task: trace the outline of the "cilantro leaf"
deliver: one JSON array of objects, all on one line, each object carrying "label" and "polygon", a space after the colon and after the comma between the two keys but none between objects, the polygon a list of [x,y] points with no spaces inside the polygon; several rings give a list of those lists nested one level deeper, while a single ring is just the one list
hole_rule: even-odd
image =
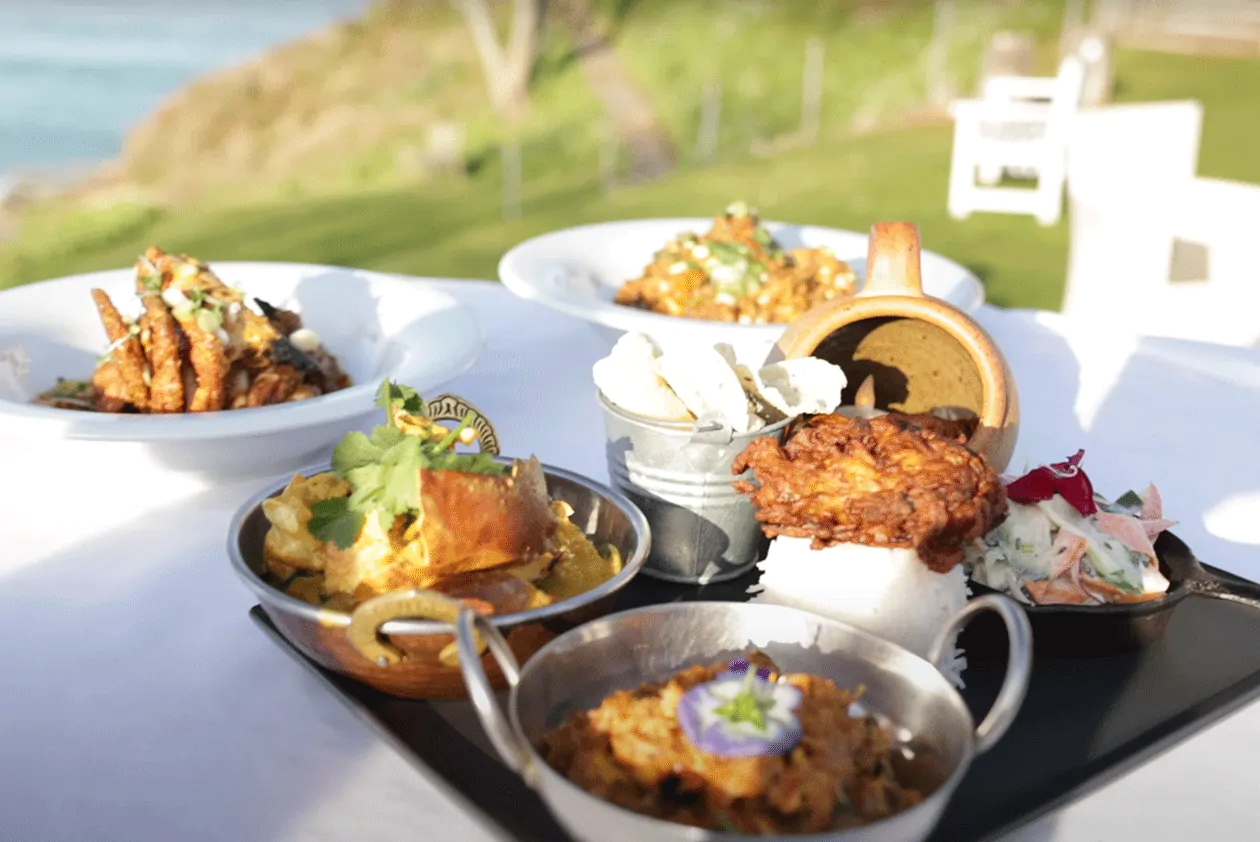
[{"label": "cilantro leaf", "polygon": [[411,415],[422,415],[425,411],[424,400],[416,390],[409,386],[397,384],[392,381],[387,380],[382,382],[376,397],[376,405],[387,410],[387,417],[391,423],[396,412],[401,411]]},{"label": "cilantro leaf", "polygon": [[356,431],[351,431],[333,448],[332,463],[333,471],[344,476],[346,472],[355,468],[374,463],[379,458],[382,448],[373,442],[363,433]]},{"label": "cilantro leaf", "polygon": [[370,437],[371,442],[383,452],[398,444],[401,441],[411,438],[399,428],[390,426],[378,426],[373,431]]},{"label": "cilantro leaf", "polygon": [[147,292],[152,293],[161,293],[162,277],[160,273],[143,274],[140,278],[140,283]]},{"label": "cilantro leaf", "polygon": [[317,501],[310,506],[312,517],[308,520],[307,528],[311,535],[322,541],[332,542],[342,549],[347,549],[354,543],[362,527],[363,521],[363,513],[351,507],[349,497],[336,497]]},{"label": "cilantro leaf", "polygon": [[383,527],[388,528],[397,516],[415,513],[420,507],[420,472],[425,469],[454,471],[498,477],[510,474],[510,466],[497,462],[490,453],[459,453],[452,449],[462,430],[475,418],[471,414],[438,442],[424,435],[411,435],[393,425],[393,414],[398,411],[424,415],[424,403],[417,390],[385,381],[380,388],[377,401],[390,415],[390,423],[376,427],[369,436],[356,431],[347,434],[333,449],[331,471],[347,481],[351,489],[349,496],[320,501],[312,505],[308,531],[318,539],[333,542],[344,549],[354,543],[368,514],[378,517]]}]

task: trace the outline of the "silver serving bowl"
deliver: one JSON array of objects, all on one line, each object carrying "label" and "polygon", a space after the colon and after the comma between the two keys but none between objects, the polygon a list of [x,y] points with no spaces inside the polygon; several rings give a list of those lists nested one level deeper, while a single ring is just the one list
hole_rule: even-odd
[{"label": "silver serving bowl", "polygon": [[[471,611],[462,611],[457,627],[461,666],[480,719],[501,758],[535,790],[574,839],[605,842],[640,842],[645,839],[693,842],[760,838],[672,823],[627,810],[587,793],[550,767],[534,748],[540,737],[572,711],[592,708],[611,692],[665,679],[687,666],[723,660],[754,647],[766,652],[783,671],[809,673],[830,679],[843,688],[866,687],[860,701],[863,711],[881,718],[894,729],[901,751],[893,757],[899,772],[925,795],[924,801],[889,818],[854,829],[792,837],[804,840],[861,840],[865,842],[914,842],[927,838],[974,757],[992,746],[1009,727],[1024,699],[1031,671],[1032,645],[1029,621],[1017,602],[1003,596],[987,596],[970,601],[937,636],[930,663],[901,648],[842,623],[793,608],[755,603],[701,602],[662,605],[613,614],[571,630],[544,646],[521,668],[491,623]],[[988,715],[977,728],[960,694],[933,664],[948,662],[956,634],[976,612],[995,611],[1009,630],[1010,643],[1005,681]],[[485,638],[511,685],[506,719],[498,706],[475,651],[478,631]]]},{"label": "silver serving bowl", "polygon": [[[322,666],[392,694],[412,698],[459,698],[466,694],[459,667],[442,653],[452,650],[453,623],[424,619],[423,600],[414,590],[390,593],[362,603],[351,612],[328,610],[289,595],[265,580],[264,539],[270,527],[261,507],[264,500],[277,496],[288,483],[283,481],[263,491],[244,504],[231,521],[227,549],[233,568],[257,597],[279,632],[304,654]],[[650,547],[649,527],[642,513],[622,494],[577,474],[543,465],[549,497],[566,502],[573,510],[571,520],[599,546],[613,544],[622,556],[623,568],[615,576],[582,594],[540,608],[490,617],[486,623],[507,639],[514,657],[525,660],[561,632],[609,611],[613,595],[640,571]],[[496,684],[504,679],[494,659],[486,654],[483,664]],[[299,472],[307,476],[329,470],[327,463]],[[511,458],[496,457],[499,462],[510,463]]]}]

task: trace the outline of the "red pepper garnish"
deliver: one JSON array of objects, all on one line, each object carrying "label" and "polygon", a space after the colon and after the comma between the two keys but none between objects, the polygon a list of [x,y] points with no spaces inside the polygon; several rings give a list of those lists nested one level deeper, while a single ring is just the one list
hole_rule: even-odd
[{"label": "red pepper garnish", "polygon": [[1006,485],[1007,497],[1015,502],[1027,504],[1051,499],[1057,492],[1083,516],[1093,515],[1097,510],[1093,488],[1089,478],[1079,466],[1084,454],[1082,449],[1066,461],[1036,468]]}]

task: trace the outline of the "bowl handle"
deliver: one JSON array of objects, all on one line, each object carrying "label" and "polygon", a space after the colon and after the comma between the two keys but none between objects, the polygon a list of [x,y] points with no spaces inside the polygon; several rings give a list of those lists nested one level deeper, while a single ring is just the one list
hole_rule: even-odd
[{"label": "bowl handle", "polygon": [[456,643],[459,653],[459,663],[470,700],[487,735],[503,761],[511,770],[522,776],[527,785],[533,786],[533,766],[528,749],[523,740],[514,730],[500,709],[479,655],[479,641],[483,639],[502,670],[513,697],[520,680],[520,667],[507,641],[488,619],[471,609],[465,609],[460,612],[456,625]]},{"label": "bowl handle", "polygon": [[[457,600],[435,591],[417,588],[403,591],[389,592],[365,601],[352,611],[350,623],[346,631],[348,639],[360,654],[379,666],[389,666],[401,662],[406,654],[383,639],[379,629],[384,623],[401,618],[420,618],[454,623],[465,605]],[[456,648],[453,642],[442,649],[438,659],[445,666],[454,666],[456,662]]]},{"label": "bowl handle", "polygon": [[989,610],[999,615],[1007,629],[1008,647],[1007,669],[1002,686],[987,715],[975,731],[977,753],[983,753],[993,746],[1005,733],[1018,713],[1026,694],[1032,667],[1032,630],[1025,611],[1013,600],[1008,597],[994,594],[971,599],[951,620],[935,639],[929,654],[929,661],[940,668],[952,658],[954,644],[957,634],[975,614]]},{"label": "bowl handle", "polygon": [[921,273],[921,253],[918,229],[912,222],[897,221],[876,223],[872,226],[869,237],[865,281],[857,296],[885,295],[923,296]]}]

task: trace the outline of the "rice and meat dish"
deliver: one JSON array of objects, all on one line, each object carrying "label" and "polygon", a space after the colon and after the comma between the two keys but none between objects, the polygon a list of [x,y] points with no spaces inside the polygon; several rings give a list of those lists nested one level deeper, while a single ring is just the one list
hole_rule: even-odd
[{"label": "rice and meat dish", "polygon": [[615,294],[615,303],[673,316],[750,324],[789,323],[819,303],[853,294],[857,278],[850,267],[825,247],[784,249],[762,224],[755,211],[737,202],[715,219],[712,228],[704,234],[683,233],[658,251],[641,276],[622,285]]},{"label": "rice and meat dish", "polygon": [[619,806],[660,819],[703,828],[761,835],[813,833],[856,827],[886,818],[923,801],[923,793],[899,782],[892,759],[895,747],[892,733],[873,717],[852,716],[851,707],[862,693],[845,691],[826,678],[807,674],[783,674],[764,654],[754,652],[730,662],[686,668],[666,681],[613,692],[595,708],[570,714],[562,724],[541,735],[537,748],[547,763],[585,791]]},{"label": "rice and meat dish", "polygon": [[301,400],[347,388],[351,381],[313,331],[303,327],[299,315],[255,298],[259,314],[248,308],[243,292],[222,282],[206,264],[185,255],[169,255],[154,246],[136,264],[135,289],[139,316],[127,319],[103,290],[94,288],[91,293],[109,343],[89,381],[62,379],[33,402],[64,409],[117,413],[166,414],[248,408]]},{"label": "rice and meat dish", "polygon": [[[969,594],[961,563],[967,546],[987,533],[1007,515],[1007,499],[999,476],[985,460],[959,441],[893,414],[863,419],[834,414],[804,417],[787,429],[782,444],[767,438],[754,440],[733,463],[734,475],[751,468],[756,481],[738,480],[735,488],[752,498],[764,533],[772,539],[766,558],[758,564],[761,579],[750,589],[756,601],[790,605],[846,622],[926,658],[938,633],[964,605]],[[963,662],[957,657],[950,676],[959,682]]]},{"label": "rice and meat dish", "polygon": [[1001,524],[968,547],[966,563],[974,582],[1005,593],[1026,604],[1087,606],[1143,602],[1162,597],[1171,584],[1161,571],[1153,543],[1158,535],[1176,523],[1163,518],[1161,497],[1153,484],[1140,494],[1129,491],[1113,502],[1097,494],[1080,464],[1085,451],[1079,451],[1064,462],[1039,467],[1008,483],[1009,515]]},{"label": "rice and meat dish", "polygon": [[455,451],[456,443],[471,444],[471,416],[451,430],[429,418],[424,402],[413,389],[386,382],[377,400],[387,411],[387,422],[368,435],[352,431],[334,449],[331,470],[307,477],[296,475],[281,493],[261,504],[270,526],[263,543],[267,580],[291,595],[331,610],[349,610],[373,597],[396,590],[427,589],[454,598],[488,614],[508,614],[539,607],[580,594],[610,578],[621,569],[621,560],[614,546],[598,550],[569,517],[573,511],[564,502],[550,500],[541,464],[534,458],[505,464],[488,453]]}]

